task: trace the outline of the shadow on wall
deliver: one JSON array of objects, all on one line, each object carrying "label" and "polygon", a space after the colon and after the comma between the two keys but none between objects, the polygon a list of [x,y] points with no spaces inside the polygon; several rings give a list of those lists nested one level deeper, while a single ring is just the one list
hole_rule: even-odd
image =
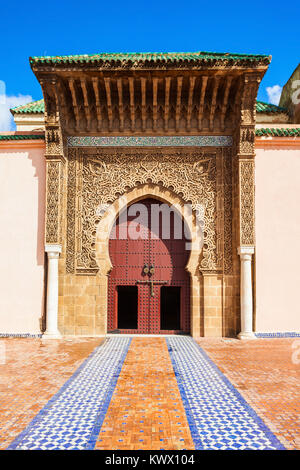
[{"label": "shadow on wall", "polygon": [[36,257],[37,265],[44,265],[45,257],[44,242],[45,220],[45,204],[46,182],[46,167],[45,160],[44,156],[37,152],[31,152],[28,156],[32,163],[32,165],[35,169],[34,177],[38,178],[38,201],[37,224],[37,238]]}]

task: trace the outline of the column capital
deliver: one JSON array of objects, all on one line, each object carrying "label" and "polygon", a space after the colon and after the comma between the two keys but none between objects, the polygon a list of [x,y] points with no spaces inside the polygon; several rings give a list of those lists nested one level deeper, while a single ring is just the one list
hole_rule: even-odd
[{"label": "column capital", "polygon": [[254,246],[239,246],[237,250],[238,254],[241,258],[242,259],[247,259],[247,256],[250,256],[250,260],[253,254],[254,254],[255,250]]},{"label": "column capital", "polygon": [[59,244],[46,244],[45,247],[45,251],[48,255],[48,258],[59,258],[59,254],[61,253],[62,249],[61,245]]}]

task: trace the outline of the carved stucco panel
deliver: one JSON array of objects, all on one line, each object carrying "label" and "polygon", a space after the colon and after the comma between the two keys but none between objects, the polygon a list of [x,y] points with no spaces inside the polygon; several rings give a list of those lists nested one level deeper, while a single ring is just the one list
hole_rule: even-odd
[{"label": "carved stucco panel", "polygon": [[[99,207],[105,208],[128,190],[140,185],[151,183],[173,191],[196,210],[204,231],[204,238],[203,255],[200,270],[215,271],[219,269],[223,254],[218,253],[216,223],[218,207],[220,206],[224,212],[224,207],[216,202],[218,197],[223,198],[223,191],[217,196],[217,180],[216,153],[222,154],[221,148],[215,152],[205,153],[199,150],[191,152],[183,151],[165,152],[150,150],[129,151],[119,150],[110,151],[99,149],[73,149],[69,155],[68,198],[67,262],[67,272],[73,272],[91,274],[97,272],[98,268],[95,259],[95,238],[97,224],[100,220]],[[224,244],[224,226],[220,233],[222,247]],[[231,199],[231,193],[226,205]],[[231,232],[227,237],[231,238]],[[221,182],[223,172],[222,166]]]},{"label": "carved stucco panel", "polygon": [[232,159],[231,150],[227,149],[223,149],[223,176],[224,198],[224,254],[223,265],[224,273],[229,274],[232,270],[232,242],[233,220],[232,193],[232,184],[233,172],[232,165],[233,167]]},{"label": "carved stucco panel", "polygon": [[240,160],[239,164],[240,190],[240,244],[253,246],[255,243],[255,226],[254,191],[254,160]]},{"label": "carved stucco panel", "polygon": [[76,188],[77,190],[76,181],[76,159],[77,153],[76,149],[71,149],[73,150],[69,150],[68,167],[67,195],[67,241],[66,246],[67,254],[66,263],[67,272],[73,272],[75,268],[75,235],[76,213]]},{"label": "carved stucco panel", "polygon": [[60,209],[59,211],[60,195],[60,168],[61,162],[57,161],[47,161],[47,184],[46,207],[46,226],[45,243],[59,243],[59,217]]}]

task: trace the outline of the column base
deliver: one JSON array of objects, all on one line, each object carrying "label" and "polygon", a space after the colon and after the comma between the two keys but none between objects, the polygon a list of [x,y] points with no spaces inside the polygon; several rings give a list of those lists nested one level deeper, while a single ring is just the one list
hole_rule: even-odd
[{"label": "column base", "polygon": [[252,332],[240,332],[237,337],[241,340],[256,339],[256,337],[254,333]]},{"label": "column base", "polygon": [[62,339],[62,336],[59,331],[55,332],[49,332],[48,334],[47,330],[42,336],[43,341],[44,340],[51,339]]}]

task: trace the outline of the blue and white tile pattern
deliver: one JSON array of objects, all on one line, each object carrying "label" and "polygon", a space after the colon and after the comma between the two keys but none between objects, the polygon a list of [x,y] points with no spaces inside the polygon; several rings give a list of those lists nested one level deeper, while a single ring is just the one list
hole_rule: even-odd
[{"label": "blue and white tile pattern", "polygon": [[268,333],[258,332],[254,335],[258,338],[291,338],[300,337],[300,333],[294,332],[274,332]]},{"label": "blue and white tile pattern", "polygon": [[118,378],[130,344],[130,339],[126,337],[110,338],[102,345],[97,348],[77,370],[53,398],[46,405],[27,427],[9,447],[9,449],[44,450],[93,449],[113,393]]},{"label": "blue and white tile pattern", "polygon": [[252,450],[263,450],[284,449],[283,446],[228,380],[193,339],[188,337],[182,338],[167,338],[168,347],[179,388],[196,449],[219,450],[223,449]]}]

